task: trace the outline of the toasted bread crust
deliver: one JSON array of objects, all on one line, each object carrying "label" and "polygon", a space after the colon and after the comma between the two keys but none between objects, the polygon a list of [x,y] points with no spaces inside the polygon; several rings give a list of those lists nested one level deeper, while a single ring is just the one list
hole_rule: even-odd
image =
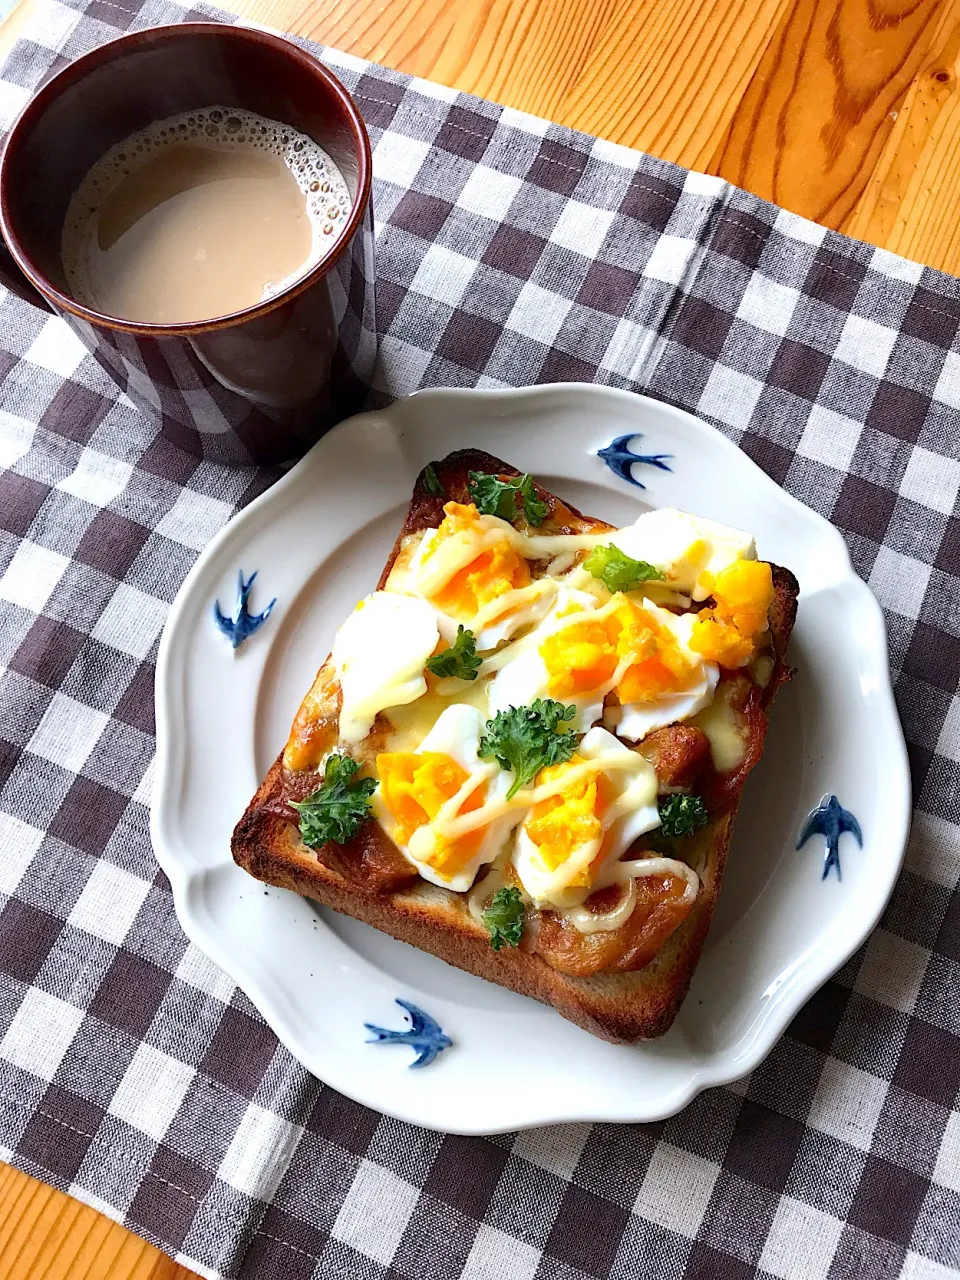
[{"label": "toasted bread crust", "polygon": [[[712,920],[743,785],[739,779],[735,794],[724,798],[725,807],[688,844],[688,859],[700,876],[701,889],[689,915],[650,963],[638,971],[578,978],[554,969],[526,945],[493,951],[486,932],[469,913],[464,896],[427,884],[413,873],[384,892],[385,881],[344,875],[343,861],[324,860],[302,843],[286,802],[293,797],[281,754],[272,766],[233,833],[232,848],[235,861],[257,879],[292,890],[371,925],[471,973],[553,1006],[560,1014],[601,1038],[624,1044],[661,1035],[669,1028],[686,994]],[[516,469],[479,450],[462,450],[433,465],[446,491],[445,497],[432,496],[419,476],[407,516],[378,584],[382,588],[409,535],[440,525],[444,500],[467,501],[468,471],[478,470],[505,476],[519,475]],[[778,686],[792,674],[784,660],[796,613],[797,583],[790,571],[773,565],[775,599],[769,615],[776,666],[755,714],[762,715]],[[545,525],[552,532],[601,532],[614,526],[589,518],[537,485],[537,495],[551,509]],[[398,852],[376,823],[368,823],[356,838],[357,854],[371,862]]]}]

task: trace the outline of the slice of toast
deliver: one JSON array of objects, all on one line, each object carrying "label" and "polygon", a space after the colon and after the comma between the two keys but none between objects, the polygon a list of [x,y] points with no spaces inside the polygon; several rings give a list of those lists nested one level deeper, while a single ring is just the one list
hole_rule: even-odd
[{"label": "slice of toast", "polygon": [[[626,1043],[659,1036],[669,1028],[687,991],[713,916],[744,781],[761,754],[766,725],[765,709],[779,684],[792,675],[784,659],[796,612],[798,585],[790,571],[772,565],[775,596],[769,615],[772,659],[764,684],[751,689],[748,743],[743,763],[729,774],[712,777],[709,824],[684,841],[683,857],[699,875],[701,887],[690,913],[649,962],[634,972],[601,972],[585,978],[560,971],[527,946],[492,949],[487,931],[468,910],[465,896],[416,878],[393,882],[390,872],[398,853],[378,824],[371,820],[349,846],[307,847],[300,838],[296,813],[288,804],[316,789],[323,777],[315,769],[291,770],[280,753],[234,831],[232,849],[236,862],[259,880],[292,890],[367,923],[467,971],[553,1006],[560,1014],[605,1040]],[[412,536],[441,524],[445,499],[468,503],[468,471],[482,471],[510,478],[520,473],[501,461],[477,450],[462,450],[433,465],[446,496],[432,495],[424,472],[418,478],[406,519],[379,581],[380,589]],[[325,663],[304,706],[310,704],[313,727],[300,733],[326,732],[327,742],[310,744],[317,759],[335,744],[336,704],[330,702],[329,666]],[[537,485],[537,497],[548,504],[549,514],[536,533],[601,533],[615,526],[586,517]],[[375,725],[368,762],[378,747]]]}]

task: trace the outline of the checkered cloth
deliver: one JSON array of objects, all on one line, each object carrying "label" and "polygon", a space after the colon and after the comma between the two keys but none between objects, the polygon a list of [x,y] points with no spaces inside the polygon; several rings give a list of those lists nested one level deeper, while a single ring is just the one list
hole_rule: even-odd
[{"label": "checkered cloth", "polygon": [[[829,232],[712,179],[327,50],[326,60],[355,93],[375,143],[381,353],[375,402],[433,384],[497,386],[576,378],[646,391],[712,420],[787,489],[835,522],[886,611],[898,701],[910,747],[917,807],[907,864],[881,924],[868,943],[804,1009],[766,1062],[738,1086],[707,1092],[671,1121],[649,1126],[571,1125],[482,1140],[443,1136],[391,1121],[322,1087],[289,1057],[240,991],[184,939],[148,841],[154,655],[166,612],[183,577],[213,533],[273,477],[200,463],[155,436],[61,324],[7,296],[0,309],[0,833],[0,1155],[137,1230],[204,1275],[362,1280],[546,1280],[776,1277],[939,1280],[960,1273],[960,707],[960,338],[960,282]],[[37,0],[31,38],[20,40],[0,79],[0,112],[8,121],[50,69],[127,29],[198,16],[155,0]]]}]

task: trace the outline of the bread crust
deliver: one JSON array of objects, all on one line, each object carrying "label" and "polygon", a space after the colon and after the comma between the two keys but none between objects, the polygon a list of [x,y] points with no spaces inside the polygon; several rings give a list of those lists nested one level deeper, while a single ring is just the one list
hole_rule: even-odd
[{"label": "bread crust", "polygon": [[[687,992],[713,917],[745,776],[736,780],[735,794],[723,795],[724,808],[686,844],[685,856],[700,876],[701,889],[688,916],[649,963],[635,972],[576,977],[553,968],[525,942],[520,946],[492,950],[486,930],[471,916],[463,895],[428,884],[413,873],[394,880],[345,875],[342,860],[324,859],[303,844],[288,805],[294,790],[280,753],[234,831],[231,848],[236,862],[257,879],[301,894],[434,955],[459,968],[552,1006],[564,1017],[603,1039],[622,1044],[660,1036],[670,1027]],[[444,500],[468,501],[467,480],[471,469],[515,477],[516,469],[479,450],[462,450],[433,465],[446,491],[445,498],[429,494],[420,473],[406,518],[377,586],[382,588],[409,535],[440,525]],[[784,658],[796,614],[797,582],[789,570],[772,565],[775,597],[770,616],[775,669],[762,693],[758,692],[756,713],[766,725],[765,710],[779,685],[792,676]],[[589,518],[537,485],[538,498],[548,503],[550,532],[602,532],[615,526]],[[355,855],[372,863],[399,853],[376,823],[367,823],[356,840]],[[764,734],[761,730],[754,754],[758,759]],[[311,774],[310,790],[319,779]]]}]

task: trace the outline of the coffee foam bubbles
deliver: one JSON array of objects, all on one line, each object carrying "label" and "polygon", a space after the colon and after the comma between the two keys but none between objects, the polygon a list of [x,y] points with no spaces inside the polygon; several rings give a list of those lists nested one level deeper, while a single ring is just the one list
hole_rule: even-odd
[{"label": "coffee foam bubbles", "polygon": [[160,120],[114,146],[94,165],[71,198],[62,232],[62,259],[68,285],[77,300],[95,306],[85,260],[85,246],[98,217],[100,205],[117,183],[165,150],[186,144],[205,146],[218,151],[261,152],[282,159],[303,194],[312,234],[311,255],[294,273],[264,288],[263,299],[280,292],[309,271],[338,239],[349,217],[352,201],[346,182],[333,160],[313,139],[293,128],[243,109],[212,106]]}]

